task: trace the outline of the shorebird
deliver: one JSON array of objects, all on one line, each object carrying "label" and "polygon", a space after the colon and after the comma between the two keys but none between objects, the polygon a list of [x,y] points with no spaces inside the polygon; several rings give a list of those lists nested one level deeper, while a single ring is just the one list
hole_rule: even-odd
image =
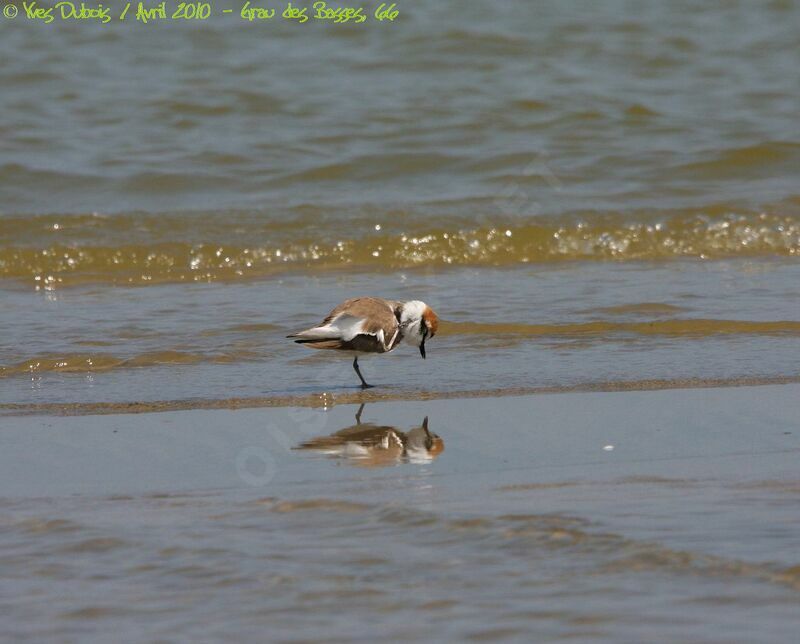
[{"label": "shorebird", "polygon": [[287,336],[296,342],[317,349],[331,349],[347,352],[354,355],[353,367],[361,382],[364,389],[371,387],[362,376],[358,364],[358,355],[389,353],[404,339],[411,344],[418,347],[422,358],[426,358],[425,345],[426,339],[433,337],[438,329],[438,318],[431,308],[422,301],[414,300],[403,302],[373,297],[360,297],[346,300],[331,311],[319,325]]}]

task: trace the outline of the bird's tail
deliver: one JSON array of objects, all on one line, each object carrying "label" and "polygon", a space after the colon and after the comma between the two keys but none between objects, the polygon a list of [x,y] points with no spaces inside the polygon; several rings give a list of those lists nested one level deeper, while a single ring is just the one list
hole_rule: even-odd
[{"label": "bird's tail", "polygon": [[311,343],[328,341],[341,339],[341,335],[340,330],[326,326],[312,328],[285,336],[289,339],[294,339],[296,343]]}]

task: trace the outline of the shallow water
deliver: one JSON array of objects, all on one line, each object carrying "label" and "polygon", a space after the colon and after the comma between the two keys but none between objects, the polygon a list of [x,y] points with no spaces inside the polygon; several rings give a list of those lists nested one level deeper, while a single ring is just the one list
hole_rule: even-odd
[{"label": "shallow water", "polygon": [[410,396],[453,392],[550,387],[644,380],[796,378],[800,350],[800,265],[793,261],[765,260],[742,262],[599,265],[588,271],[584,264],[513,269],[472,269],[394,274],[383,276],[378,292],[374,277],[360,274],[311,276],[294,275],[264,282],[180,286],[154,286],[138,289],[85,288],[56,290],[39,296],[23,291],[6,292],[0,323],[10,331],[0,353],[0,404],[84,403],[168,400],[203,400],[319,394],[334,396],[355,393],[358,382],[348,357],[309,350],[284,338],[287,333],[313,325],[331,305],[355,293],[379,292],[389,298],[422,298],[432,304],[444,318],[438,335],[428,343],[428,357],[424,362],[415,349],[402,346],[394,353],[361,360],[366,379],[381,387],[368,393]]},{"label": "shallow water", "polygon": [[[341,640],[380,637],[403,640],[552,638],[602,641],[789,642],[798,628],[798,443],[797,384],[778,387],[561,395],[367,405],[356,420],[356,408],[205,411],[96,417],[15,419],[0,432],[0,584],[6,636],[93,641],[111,624],[119,637],[139,639]],[[429,450],[411,437],[425,418],[440,444]],[[389,431],[405,443],[401,452],[367,438]],[[361,441],[337,452],[335,434]]]}]

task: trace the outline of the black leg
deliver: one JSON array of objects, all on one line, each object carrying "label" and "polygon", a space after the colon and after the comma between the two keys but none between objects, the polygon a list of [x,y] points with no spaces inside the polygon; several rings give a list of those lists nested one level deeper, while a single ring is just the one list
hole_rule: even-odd
[{"label": "black leg", "polygon": [[361,424],[361,415],[365,406],[365,403],[361,403],[361,404],[355,416],[357,424]]},{"label": "black leg", "polygon": [[353,367],[361,381],[363,390],[364,389],[373,387],[367,383],[363,377],[360,371],[357,360],[357,356],[356,356],[353,363]]}]

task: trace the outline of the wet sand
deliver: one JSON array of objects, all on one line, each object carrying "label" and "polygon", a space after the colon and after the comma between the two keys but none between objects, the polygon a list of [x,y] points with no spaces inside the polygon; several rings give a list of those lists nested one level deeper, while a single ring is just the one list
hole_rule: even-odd
[{"label": "wet sand", "polygon": [[751,387],[799,383],[800,376],[773,376],[769,377],[728,378],[724,379],[694,378],[585,383],[570,386],[522,387],[465,391],[422,391],[394,390],[390,387],[380,387],[369,390],[353,387],[351,391],[340,389],[303,395],[236,398],[154,401],[79,403],[0,403],[0,416],[47,415],[63,416],[154,413],[176,411],[298,407],[329,408],[337,404],[352,405],[393,401],[419,402],[437,400],[503,398],[511,396],[597,392],[654,391],[676,389],[699,389],[728,387]]},{"label": "wet sand", "polygon": [[94,416],[11,416],[0,419],[0,544],[3,554],[0,588],[16,590],[2,600],[5,632],[19,637],[91,639],[112,622],[120,637],[320,639],[339,641],[358,636],[400,639],[518,639],[530,636],[607,641],[789,641],[800,625],[796,606],[800,596],[797,457],[800,453],[800,384],[749,387],[577,393],[382,402],[331,407],[192,410]]}]

